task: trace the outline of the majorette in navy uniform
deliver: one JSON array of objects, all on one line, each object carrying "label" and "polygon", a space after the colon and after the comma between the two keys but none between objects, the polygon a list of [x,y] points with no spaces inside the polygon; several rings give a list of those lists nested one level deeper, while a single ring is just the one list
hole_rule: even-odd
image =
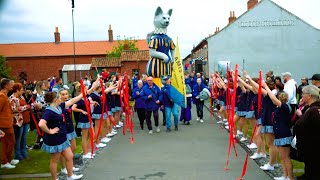
[{"label": "majorette in navy uniform", "polygon": [[247,107],[247,112],[245,117],[246,119],[250,119],[255,118],[254,109],[254,104],[253,100],[255,95],[252,91],[248,91],[247,94],[247,103],[246,101]]},{"label": "majorette in navy uniform", "polygon": [[[77,128],[83,129],[87,129],[90,128],[90,123],[88,117],[89,116],[82,113],[81,114],[80,112],[79,117]],[[80,109],[86,112],[87,112],[84,100],[82,99],[78,102],[77,103],[77,109]],[[89,111],[88,115],[90,113]]]},{"label": "majorette in navy uniform", "polygon": [[59,128],[59,129],[58,133],[54,134],[49,134],[45,133],[43,140],[44,141],[42,146],[41,149],[49,153],[54,153],[61,152],[70,147],[70,142],[67,138],[67,134],[66,119],[64,113],[63,115],[63,111],[65,108],[65,103],[61,103],[57,108],[57,109],[50,106],[47,106],[41,119],[47,121],[47,125],[48,129],[53,129],[57,127]]},{"label": "majorette in navy uniform", "polygon": [[[93,119],[97,120],[100,119],[102,110],[102,98],[98,92],[94,91],[94,92],[90,94],[90,98],[93,99],[91,100],[96,102],[100,105],[94,106],[94,107],[92,115],[92,119]],[[108,113],[104,112],[103,119],[107,119],[107,114]]]},{"label": "majorette in navy uniform", "polygon": [[112,91],[108,92],[110,93],[107,93],[106,97],[107,101],[108,113],[108,115],[113,116],[113,113],[116,112],[115,105],[115,97],[116,96],[112,95]]},{"label": "majorette in navy uniform", "polygon": [[218,104],[222,105],[220,106],[225,106],[225,102],[226,92],[223,88],[219,88],[218,91],[219,95],[218,96]]},{"label": "majorette in navy uniform", "polygon": [[77,137],[76,133],[74,129],[72,118],[72,111],[70,106],[69,108],[65,109],[63,109],[63,113],[65,118],[67,131],[67,138],[69,141]]},{"label": "majorette in navy uniform", "polygon": [[[117,112],[122,110],[121,107],[120,96],[118,93],[113,95],[114,99],[114,107],[113,112]],[[116,91],[118,90],[115,90],[112,92]]]},{"label": "majorette in navy uniform", "polygon": [[291,108],[288,104],[284,103],[281,103],[281,106],[276,108],[274,112],[274,116],[273,127],[275,137],[274,144],[276,146],[283,146],[290,145],[293,139],[293,137],[290,128],[289,129],[290,117]]},{"label": "majorette in navy uniform", "polygon": [[262,124],[261,133],[274,133],[273,128],[273,122],[272,122],[274,118],[274,111],[276,108],[276,107],[273,103],[269,96],[268,95],[263,98],[263,109]]},{"label": "majorette in navy uniform", "polygon": [[264,109],[263,104],[263,98],[264,98],[262,94],[261,96],[260,109],[261,107],[259,114],[258,111],[258,94],[255,94],[254,98],[253,96],[254,112],[255,118],[257,121],[257,125],[262,125],[263,107]]},{"label": "majorette in navy uniform", "polygon": [[237,106],[238,104],[237,108],[236,115],[240,117],[245,117],[247,113],[247,93],[245,93],[241,91],[240,95],[237,96],[237,103],[238,101]]}]

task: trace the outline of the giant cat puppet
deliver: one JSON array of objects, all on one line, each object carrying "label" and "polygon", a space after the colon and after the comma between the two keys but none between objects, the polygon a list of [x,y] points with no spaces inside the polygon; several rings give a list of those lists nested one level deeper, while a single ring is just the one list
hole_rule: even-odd
[{"label": "giant cat puppet", "polygon": [[174,56],[175,45],[172,40],[167,34],[167,28],[170,22],[170,18],[172,14],[172,9],[169,9],[167,13],[163,13],[161,7],[158,7],[155,12],[154,21],[155,30],[147,35],[147,41],[149,46],[151,59],[148,62],[146,68],[147,75],[154,77],[155,82],[158,86],[161,82],[159,82],[161,75],[171,75]]}]

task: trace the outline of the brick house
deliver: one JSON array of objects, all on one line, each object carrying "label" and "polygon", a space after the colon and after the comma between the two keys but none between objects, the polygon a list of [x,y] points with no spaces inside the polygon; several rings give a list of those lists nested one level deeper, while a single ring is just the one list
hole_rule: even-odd
[{"label": "brick house", "polygon": [[[118,41],[113,41],[113,32],[110,24],[108,32],[109,40],[98,41],[68,42],[60,42],[60,34],[57,26],[54,35],[54,42],[26,43],[0,44],[0,55],[6,57],[7,65],[12,68],[12,75],[18,80],[24,79],[30,81],[46,79],[51,76],[62,77],[62,69],[68,69],[67,79],[72,81],[80,78],[80,75],[84,76],[87,75],[94,75],[95,70],[94,66],[90,66],[92,59],[97,58],[106,58],[106,53],[112,50],[112,48],[118,45]],[[129,75],[132,73],[132,69],[137,69],[142,68],[138,71],[142,73],[145,71],[145,65],[142,65],[147,58],[147,54],[145,51],[149,49],[145,39],[136,40],[136,46],[141,52],[125,52],[123,58],[123,62],[117,59],[118,66],[114,66],[114,63],[110,63],[111,67],[105,66],[110,72],[117,71],[122,72],[127,71]],[[80,67],[84,67],[85,64],[91,68],[82,71],[78,70]],[[140,54],[144,54],[144,61],[138,61]],[[76,72],[75,70],[69,66],[74,66],[77,70]],[[68,65],[70,68],[64,68],[64,65]],[[131,57],[136,59],[134,60],[130,59]],[[75,46],[75,54],[74,52],[74,48]]]}]

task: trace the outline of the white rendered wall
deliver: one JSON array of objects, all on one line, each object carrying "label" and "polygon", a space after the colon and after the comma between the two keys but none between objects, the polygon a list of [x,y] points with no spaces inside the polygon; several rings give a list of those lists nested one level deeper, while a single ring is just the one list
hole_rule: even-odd
[{"label": "white rendered wall", "polygon": [[293,15],[275,5],[268,0],[264,0],[253,9],[237,19],[234,23],[230,25],[217,34],[208,39],[209,72],[212,73],[217,62],[226,60],[231,61],[231,65],[234,69],[235,64],[239,64],[239,69],[242,70],[243,58],[245,61],[245,69],[252,76],[257,76],[260,69],[263,71],[263,76],[268,70],[273,70],[275,75],[279,75],[283,72],[289,71],[293,74],[293,78],[300,84],[300,78],[303,76],[311,77],[313,73],[320,73],[320,31],[314,28]]}]

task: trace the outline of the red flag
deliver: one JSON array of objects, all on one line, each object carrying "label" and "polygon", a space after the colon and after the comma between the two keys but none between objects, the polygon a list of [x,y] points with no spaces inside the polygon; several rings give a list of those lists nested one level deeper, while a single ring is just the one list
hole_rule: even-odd
[{"label": "red flag", "polygon": [[85,104],[88,116],[88,117],[90,124],[90,132],[89,130],[90,135],[91,151],[91,155],[93,158],[94,150],[94,143],[93,139],[94,139],[93,129],[93,125],[91,115],[90,105],[88,100],[87,99],[85,91],[84,86],[82,79],[80,81],[81,86],[81,90]]},{"label": "red flag", "polygon": [[[31,112],[32,120],[33,120],[36,127],[37,132],[39,135],[40,136],[44,136],[44,132],[40,129],[37,121],[33,113],[34,112]],[[31,100],[34,105],[35,103],[33,97],[32,96]]]}]

